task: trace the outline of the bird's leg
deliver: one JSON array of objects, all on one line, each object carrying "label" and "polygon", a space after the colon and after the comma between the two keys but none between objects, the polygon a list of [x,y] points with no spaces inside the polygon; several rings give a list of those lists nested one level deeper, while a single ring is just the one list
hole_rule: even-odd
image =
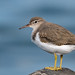
[{"label": "bird's leg", "polygon": [[59,67],[62,71],[62,63],[63,55],[60,55],[60,67]]},{"label": "bird's leg", "polygon": [[55,52],[54,54],[55,58],[55,62],[54,67],[45,67],[45,69],[54,70],[54,71],[61,70],[62,70],[61,65],[62,67],[62,61],[63,55],[59,56],[61,57],[60,62],[60,67],[56,67],[57,60],[57,56]]},{"label": "bird's leg", "polygon": [[55,58],[54,70],[62,70],[62,63],[63,55],[60,55],[60,67],[56,67],[57,60],[57,56],[55,52],[54,54]]},{"label": "bird's leg", "polygon": [[54,69],[56,70],[56,69],[57,57],[56,53],[54,53],[55,59]]},{"label": "bird's leg", "polygon": [[54,67],[45,67],[45,69],[54,70],[58,70],[58,68],[56,66],[57,60],[57,56],[55,52],[54,54],[55,58],[55,62]]}]

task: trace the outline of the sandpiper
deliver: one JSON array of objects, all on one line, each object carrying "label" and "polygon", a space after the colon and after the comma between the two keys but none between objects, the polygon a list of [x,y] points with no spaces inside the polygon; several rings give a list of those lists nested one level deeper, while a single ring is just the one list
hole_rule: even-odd
[{"label": "sandpiper", "polygon": [[[28,27],[34,28],[33,29],[31,38],[33,43],[34,43],[45,51],[49,53],[50,53],[54,54],[55,58],[55,62],[54,67],[45,67],[45,69],[56,70],[62,70],[62,61],[63,55],[69,53],[74,50],[75,50],[75,35],[73,34],[69,31],[63,27],[56,24],[50,23],[44,20],[43,18],[39,17],[33,17],[33,19],[32,17],[29,23],[29,24],[26,25],[18,29],[20,29]],[[60,66],[58,67],[56,66],[57,60],[57,55],[60,55]]]}]

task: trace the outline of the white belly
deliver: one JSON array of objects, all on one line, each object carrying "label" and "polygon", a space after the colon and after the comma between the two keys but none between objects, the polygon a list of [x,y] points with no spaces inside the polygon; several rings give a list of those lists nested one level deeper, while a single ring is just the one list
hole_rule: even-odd
[{"label": "white belly", "polygon": [[44,50],[50,53],[55,53],[59,55],[61,55],[71,52],[73,50],[75,50],[75,45],[60,45],[62,46],[55,45],[51,43],[47,43],[41,42],[39,36],[39,32],[36,34],[35,41],[33,39],[32,42],[33,42],[38,46]]}]

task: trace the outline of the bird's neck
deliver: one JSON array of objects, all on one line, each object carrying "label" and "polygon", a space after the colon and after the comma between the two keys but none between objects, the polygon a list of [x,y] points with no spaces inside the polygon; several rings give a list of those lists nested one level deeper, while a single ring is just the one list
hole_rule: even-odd
[{"label": "bird's neck", "polygon": [[32,37],[31,35],[33,41],[34,39],[35,41],[36,33],[39,32],[40,25],[37,25],[37,27],[33,28],[32,33]]},{"label": "bird's neck", "polygon": [[33,28],[32,32],[32,36],[37,32],[40,26],[36,26],[38,27]]},{"label": "bird's neck", "polygon": [[40,25],[36,25],[36,27],[33,27],[32,35],[32,39],[35,40],[36,34],[38,32],[42,29],[44,24],[43,23],[45,22],[41,23]]},{"label": "bird's neck", "polygon": [[41,24],[37,24],[32,27],[33,31],[32,29],[32,34],[33,36],[35,32],[40,28]]}]

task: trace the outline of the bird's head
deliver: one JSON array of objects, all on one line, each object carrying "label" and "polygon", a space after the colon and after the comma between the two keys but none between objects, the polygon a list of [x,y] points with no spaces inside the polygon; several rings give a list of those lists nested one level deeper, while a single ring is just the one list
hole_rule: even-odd
[{"label": "bird's head", "polygon": [[29,23],[29,24],[26,25],[18,29],[24,29],[22,28],[30,27],[34,29],[38,27],[44,22],[46,21],[42,18],[40,17],[33,17],[33,19],[32,17]]}]

